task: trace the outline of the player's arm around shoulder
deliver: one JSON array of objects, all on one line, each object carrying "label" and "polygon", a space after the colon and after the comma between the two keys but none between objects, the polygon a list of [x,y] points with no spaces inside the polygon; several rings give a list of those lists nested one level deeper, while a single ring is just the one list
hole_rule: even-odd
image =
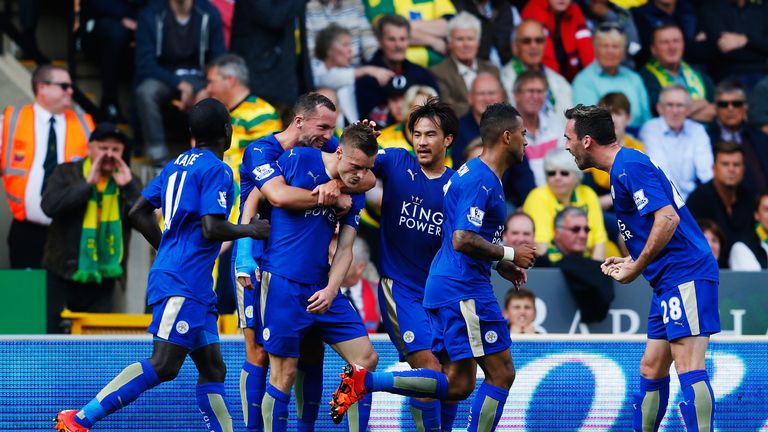
[{"label": "player's arm around shoulder", "polygon": [[274,176],[263,184],[260,189],[260,193],[269,201],[271,205],[277,208],[282,208],[290,210],[305,210],[313,208],[318,205],[317,197],[313,195],[311,191],[289,185],[286,179],[292,172],[299,157],[289,156],[284,155],[279,159],[277,164],[282,171],[281,175]]}]

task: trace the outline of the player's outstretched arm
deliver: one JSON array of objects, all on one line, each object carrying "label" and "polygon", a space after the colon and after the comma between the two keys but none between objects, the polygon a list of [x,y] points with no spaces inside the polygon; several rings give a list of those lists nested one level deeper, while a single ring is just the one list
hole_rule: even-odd
[{"label": "player's outstretched arm", "polygon": [[480,259],[492,261],[505,260],[511,261],[520,268],[530,268],[533,264],[535,260],[535,247],[524,244],[513,248],[509,246],[505,247],[489,242],[476,232],[465,230],[454,230],[452,238],[452,243],[455,250],[476,259]]},{"label": "player's outstretched arm", "polygon": [[340,231],[337,243],[337,248],[333,258],[329,274],[328,286],[312,295],[309,300],[308,312],[313,313],[322,314],[328,310],[337,294],[341,283],[349,268],[353,260],[352,247],[357,233],[355,229],[348,225],[342,225]]},{"label": "player's outstretched arm", "polygon": [[154,213],[155,207],[141,195],[136,203],[130,210],[128,214],[128,218],[134,228],[139,231],[156,251],[159,247],[162,233],[159,227],[158,222]]},{"label": "player's outstretched arm", "polygon": [[250,237],[256,239],[267,239],[269,235],[270,225],[268,221],[255,218],[252,219],[249,224],[232,224],[225,219],[223,214],[209,214],[202,217],[202,226],[203,236],[210,241],[225,241],[238,239],[244,237]]},{"label": "player's outstretched arm", "polygon": [[674,234],[680,220],[679,216],[672,205],[668,205],[659,209],[654,212],[654,222],[645,245],[639,256],[634,261],[630,259],[616,264],[610,269],[609,275],[613,278],[621,283],[629,283],[638,277],[668,243]]}]

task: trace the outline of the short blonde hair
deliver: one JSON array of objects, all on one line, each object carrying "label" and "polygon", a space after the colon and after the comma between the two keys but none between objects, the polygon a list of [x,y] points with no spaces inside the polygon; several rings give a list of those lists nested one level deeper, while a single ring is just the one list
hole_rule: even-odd
[{"label": "short blonde hair", "polygon": [[403,104],[403,113],[404,123],[406,123],[410,113],[411,109],[411,105],[414,101],[419,95],[424,95],[428,97],[438,97],[438,92],[433,88],[429,86],[423,85],[415,85],[408,88],[404,95]]},{"label": "short blonde hair", "polygon": [[545,171],[564,170],[571,172],[576,176],[577,184],[582,182],[583,176],[583,172],[578,167],[571,153],[564,149],[560,148],[557,148],[550,151],[544,158],[543,165]]}]

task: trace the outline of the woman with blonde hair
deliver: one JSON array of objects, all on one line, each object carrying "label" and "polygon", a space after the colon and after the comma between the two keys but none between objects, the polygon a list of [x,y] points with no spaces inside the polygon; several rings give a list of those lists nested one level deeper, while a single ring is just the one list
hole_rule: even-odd
[{"label": "woman with blonde hair", "polygon": [[607,237],[602,211],[597,194],[590,187],[581,184],[583,173],[577,166],[572,155],[564,149],[554,149],[547,154],[544,159],[544,168],[546,176],[546,185],[538,187],[530,192],[523,206],[523,211],[531,216],[535,225],[535,239],[538,256],[546,253],[554,237],[554,220],[557,213],[564,208],[570,206],[581,208],[587,212],[589,230],[587,244],[587,252],[591,258],[600,261],[604,260]]}]

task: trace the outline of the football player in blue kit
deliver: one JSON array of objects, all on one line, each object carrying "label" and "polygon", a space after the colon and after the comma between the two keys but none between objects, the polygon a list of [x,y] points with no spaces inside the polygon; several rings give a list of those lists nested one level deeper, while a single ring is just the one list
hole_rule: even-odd
[{"label": "football player in blue kit", "polygon": [[[407,361],[411,367],[441,370],[439,362],[432,352],[432,335],[427,313],[423,306],[424,291],[431,261],[440,246],[443,218],[443,189],[455,171],[445,166],[445,155],[458,131],[458,118],[450,106],[431,97],[424,105],[418,106],[410,113],[407,126],[411,133],[416,157],[403,148],[388,148],[379,151],[373,170],[382,187],[380,228],[381,244],[381,278],[378,289],[381,314],[384,325],[399,354],[400,361]],[[433,399],[409,398],[409,402],[418,431],[440,430],[440,413],[455,411],[455,403],[442,410],[440,402]]]},{"label": "football player in blue kit", "polygon": [[[485,378],[472,405],[469,423],[469,431],[489,431],[495,429],[514,378],[508,330],[490,281],[492,267],[518,287],[526,281],[525,269],[533,265],[536,249],[531,245],[522,245],[516,248],[501,246],[506,212],[501,177],[508,167],[523,160],[526,141],[522,119],[516,109],[507,104],[495,104],[488,107],[482,116],[480,124],[483,152],[480,157],[469,161],[455,173],[445,187],[441,245],[432,262],[426,283],[423,305],[427,310],[432,331],[432,350],[440,359],[444,373],[428,369],[417,369],[394,372],[373,372],[354,364],[347,365],[341,383],[332,400],[332,413],[342,411],[371,392],[384,391],[410,396],[454,400],[465,400],[475,388],[477,364],[485,371]],[[441,415],[442,430],[452,430],[453,418]]]},{"label": "football player in blue kit", "polygon": [[[322,205],[336,206],[348,210],[351,206],[350,195],[340,194],[341,187],[337,179],[317,186],[315,191],[286,185],[277,161],[283,153],[300,146],[319,148],[334,153],[339,143],[333,136],[337,113],[335,105],[325,97],[316,93],[308,93],[299,97],[293,108],[295,117],[286,129],[256,140],[246,148],[241,168],[241,221],[248,221],[259,212],[260,218],[270,220],[272,206],[303,210]],[[233,256],[238,318],[244,335],[246,356],[241,372],[241,400],[246,430],[250,432],[262,431],[261,402],[265,391],[268,361],[261,337],[261,323],[259,319],[259,269],[264,249],[264,241],[242,238],[235,242]],[[295,390],[299,415],[298,431],[312,431],[319,408],[322,389],[322,361],[324,349],[320,340],[312,340],[299,365],[299,380],[303,385]],[[262,197],[266,198],[267,203],[259,204]],[[376,182],[371,174],[369,184]]]},{"label": "football player in blue kit", "polygon": [[[246,149],[241,167],[241,221],[247,221],[258,213],[262,219],[270,219],[272,207],[304,210],[320,206],[333,206],[342,211],[348,211],[353,203],[346,192],[365,191],[375,185],[375,178],[370,172],[353,188],[346,187],[340,179],[333,179],[317,186],[312,190],[287,185],[277,162],[284,152],[300,147],[320,148],[325,152],[334,153],[340,144],[333,135],[337,113],[336,106],[326,97],[317,93],[307,93],[299,97],[293,107],[294,118],[284,131],[276,132],[253,142]],[[263,348],[262,329],[258,312],[260,308],[260,273],[259,268],[264,250],[264,242],[244,238],[236,242],[233,257],[238,317],[245,338],[246,356],[241,373],[241,399],[246,430],[252,432],[263,430],[261,404],[266,386],[268,357]],[[303,346],[302,355],[298,365],[297,382],[302,384],[295,389],[298,417],[297,430],[303,432],[314,430],[322,394],[322,367],[324,348],[319,338],[308,338]],[[376,124],[363,120],[363,124],[373,129]]]},{"label": "football player in blue kit", "polygon": [[[129,365],[80,410],[61,411],[57,417],[57,430],[67,432],[86,432],[99,420],[132,402],[145,391],[176,377],[187,355],[191,357],[199,373],[196,393],[198,405],[207,429],[211,431],[233,431],[232,420],[227,407],[224,384],[226,370],[220,349],[217,325],[216,296],[213,290],[212,270],[222,242],[243,237],[263,239],[269,235],[269,223],[254,219],[250,224],[232,225],[226,219],[233,203],[232,170],[221,160],[224,150],[229,147],[232,130],[228,109],[218,101],[205,99],[194,106],[189,113],[190,131],[195,141],[194,147],[168,163],[157,178],[149,184],[129,215],[134,225],[158,252],[148,276],[147,301],[153,308],[153,319],[147,331],[154,335],[152,357]],[[156,208],[162,209],[164,227],[162,233],[154,214]]]},{"label": "football player in blue kit", "polygon": [[[272,229],[262,261],[261,273],[260,314],[263,325],[262,336],[265,350],[269,353],[270,377],[262,403],[262,413],[266,431],[286,431],[291,387],[294,383],[302,342],[309,333],[328,344],[347,361],[360,362],[375,369],[378,359],[359,315],[338,289],[352,261],[352,247],[364,202],[363,194],[357,194],[352,197],[352,210],[340,218],[332,206],[319,206],[304,210],[276,207],[272,209]],[[345,129],[336,153],[327,153],[311,148],[295,148],[283,154],[278,161],[282,177],[287,185],[311,191],[316,187],[333,179],[341,179],[347,187],[355,188],[364,180],[373,166],[378,148],[374,131],[365,124],[357,123]],[[370,409],[370,404],[359,406],[358,415],[349,417],[350,431],[366,430]],[[336,250],[332,263],[328,264],[328,251],[337,223],[341,224]]]},{"label": "football player in blue kit", "polygon": [[679,406],[688,431],[712,431],[715,408],[714,397],[705,366],[705,356],[710,335],[720,332],[718,301],[719,270],[705,238],[675,187],[663,170],[643,153],[617,144],[610,112],[601,108],[579,105],[566,112],[566,147],[573,155],[580,169],[596,168],[610,173],[611,192],[621,235],[630,253],[628,257],[610,257],[602,265],[603,273],[622,283],[629,283],[642,274],[654,289],[648,319],[647,345],[640,366],[640,390],[634,397],[633,429],[637,431],[657,431],[666,411],[669,395],[669,368],[674,361],[684,399]]}]

